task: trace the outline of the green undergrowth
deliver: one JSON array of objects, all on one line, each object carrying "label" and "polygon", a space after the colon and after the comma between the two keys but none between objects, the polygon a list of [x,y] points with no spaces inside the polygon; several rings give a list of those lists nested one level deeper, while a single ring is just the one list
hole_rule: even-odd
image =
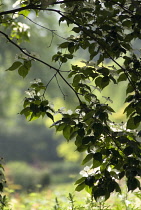
[{"label": "green undergrowth", "polygon": [[7,195],[9,199],[10,210],[122,210],[140,210],[141,200],[141,193],[138,192],[134,193],[126,192],[126,190],[123,190],[123,194],[121,195],[120,195],[116,193],[111,196],[112,197],[105,202],[104,202],[101,197],[97,202],[91,199],[91,197],[85,192],[75,192],[74,189],[74,185],[72,184],[64,184],[62,185],[52,186],[46,189],[42,190],[40,190],[40,186],[37,186],[37,187],[36,191],[27,193],[18,193],[11,189],[7,189]]}]

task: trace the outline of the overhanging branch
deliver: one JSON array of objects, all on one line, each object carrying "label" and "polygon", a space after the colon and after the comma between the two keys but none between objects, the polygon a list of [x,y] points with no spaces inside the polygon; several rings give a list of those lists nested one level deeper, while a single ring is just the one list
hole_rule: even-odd
[{"label": "overhanging branch", "polygon": [[[0,16],[8,14],[14,14],[18,12],[26,10],[30,10],[35,9],[44,11],[45,10],[51,10],[51,9],[46,8],[46,9],[41,8],[41,5],[38,5],[30,4],[24,7],[21,7],[14,9],[1,12],[0,11]],[[84,0],[68,0],[64,1],[54,2],[53,5],[62,4],[62,3],[77,2],[84,2]],[[52,10],[53,11],[53,8]]]},{"label": "overhanging branch", "polygon": [[0,34],[1,34],[6,37],[7,40],[16,47],[25,55],[32,59],[37,61],[47,66],[51,69],[55,70],[62,79],[72,90],[75,94],[80,104],[81,104],[81,101],[79,97],[77,92],[75,90],[68,82],[61,73],[62,72],[69,72],[67,71],[62,71],[59,69],[54,67],[40,59],[33,56],[28,53],[17,44],[12,40],[10,39],[8,35],[1,31],[0,30]]}]

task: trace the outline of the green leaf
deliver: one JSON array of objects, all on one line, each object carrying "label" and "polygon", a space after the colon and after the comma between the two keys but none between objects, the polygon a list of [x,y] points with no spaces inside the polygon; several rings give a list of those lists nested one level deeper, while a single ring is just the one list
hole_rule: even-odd
[{"label": "green leaf", "polygon": [[133,148],[129,146],[127,147],[123,150],[123,151],[126,156],[128,156],[132,154],[133,152]]},{"label": "green leaf", "polygon": [[110,192],[108,191],[106,191],[105,196],[105,202],[108,198],[109,200],[110,194]]},{"label": "green leaf", "polygon": [[20,15],[24,15],[26,17],[29,15],[30,11],[31,10],[22,10],[24,11],[20,11],[19,14]]},{"label": "green leaf", "polygon": [[24,78],[27,76],[28,72],[28,68],[24,67],[26,66],[21,66],[18,70],[19,75],[23,77]]},{"label": "green leaf", "polygon": [[110,193],[114,191],[115,189],[115,182],[114,181],[110,181],[108,184],[108,192]]},{"label": "green leaf", "polygon": [[28,60],[24,61],[24,65],[26,69],[27,67],[28,71],[31,67],[31,60]]},{"label": "green leaf", "polygon": [[133,130],[137,128],[139,125],[139,123],[135,123],[135,121],[133,117],[130,117],[127,122],[127,124],[126,128],[129,129]]},{"label": "green leaf", "polygon": [[81,75],[80,74],[76,74],[73,79],[73,85],[76,86],[79,82],[81,79]]},{"label": "green leaf", "polygon": [[56,131],[62,131],[66,125],[65,123],[62,123],[56,126]]},{"label": "green leaf", "polygon": [[20,114],[25,116],[27,119],[31,114],[31,112],[30,107],[27,107],[23,109],[20,113]]},{"label": "green leaf", "polygon": [[128,103],[134,100],[135,98],[135,96],[134,95],[130,95],[126,98],[125,102],[129,102]]},{"label": "green leaf", "polygon": [[22,65],[22,63],[18,61],[17,61],[13,63],[12,66],[7,69],[7,71],[11,71],[15,70]]},{"label": "green leaf", "polygon": [[119,82],[128,80],[127,79],[127,77],[125,73],[122,73],[117,80]]},{"label": "green leaf", "polygon": [[82,144],[85,145],[90,143],[91,141],[92,143],[93,137],[94,136],[87,136],[82,139]]},{"label": "green leaf", "polygon": [[60,61],[63,63],[67,62],[67,58],[65,57],[60,57]]},{"label": "green leaf", "polygon": [[96,168],[100,166],[101,164],[101,162],[94,159],[93,162],[93,168]]},{"label": "green leaf", "polygon": [[109,79],[112,81],[113,81],[114,84],[117,84],[117,82],[115,78],[111,75],[109,75]]},{"label": "green leaf", "polygon": [[128,28],[132,26],[133,24],[134,23],[130,20],[126,20],[125,18],[125,21],[121,24],[124,26]]},{"label": "green leaf", "polygon": [[61,44],[60,43],[59,48],[68,48],[69,42],[65,42]]},{"label": "green leaf", "polygon": [[35,114],[39,113],[40,111],[38,104],[37,105],[34,101],[34,103],[30,103],[30,110]]},{"label": "green leaf", "polygon": [[93,176],[88,176],[85,180],[85,184],[89,186],[93,186],[95,180]]},{"label": "green leaf", "polygon": [[133,103],[131,103],[125,108],[124,113],[126,113],[127,117],[129,117],[135,110],[133,107]]},{"label": "green leaf", "polygon": [[94,112],[96,111],[92,110],[86,114],[83,119],[85,121],[91,118],[93,118],[93,115],[96,113]]},{"label": "green leaf", "polygon": [[98,65],[102,62],[104,61],[104,57],[101,53],[97,62],[97,66]]},{"label": "green leaf", "polygon": [[77,150],[79,152],[83,152],[87,150],[87,146],[86,145],[82,145],[78,146],[80,145],[77,146],[77,143],[79,142],[75,142],[77,147]]},{"label": "green leaf", "polygon": [[125,171],[120,172],[118,175],[120,180],[121,179],[125,176]]},{"label": "green leaf", "polygon": [[64,54],[65,57],[69,59],[72,59],[73,57],[73,55],[71,54]]},{"label": "green leaf", "polygon": [[116,112],[109,106],[107,106],[106,109],[111,112]]},{"label": "green leaf", "polygon": [[93,43],[89,45],[89,46],[90,60],[91,60],[98,54],[96,50],[95,52],[95,45],[97,44]]},{"label": "green leaf", "polygon": [[108,87],[108,85],[110,81],[109,77],[108,76],[104,76],[101,81],[101,88],[104,89],[107,85]]},{"label": "green leaf", "polygon": [[100,188],[96,187],[98,188],[94,191],[94,197],[96,201],[99,197],[104,196],[105,196],[105,189],[98,187]]},{"label": "green leaf", "polygon": [[78,191],[79,192],[85,188],[85,182],[82,182],[82,183],[78,185],[75,189],[75,191]]},{"label": "green leaf", "polygon": [[32,113],[30,117],[29,121],[32,121],[37,119],[42,115],[40,113],[34,114],[36,113]]},{"label": "green leaf", "polygon": [[134,120],[135,125],[139,125],[139,124],[141,121],[141,116],[136,116],[135,115]]},{"label": "green leaf", "polygon": [[82,164],[83,166],[85,164],[93,158],[93,154],[91,153],[89,154],[83,159]]},{"label": "green leaf", "polygon": [[91,196],[92,192],[92,186],[86,185],[85,188],[86,192],[88,192]]},{"label": "green leaf", "polygon": [[95,161],[96,159],[97,161],[102,162],[102,153],[98,152],[94,154],[93,153],[94,163]]},{"label": "green leaf", "polygon": [[85,177],[83,177],[79,179],[75,182],[75,185],[82,183],[84,183],[85,179]]},{"label": "green leaf", "polygon": [[97,77],[95,80],[95,82],[96,86],[98,86],[101,90],[102,78],[103,77]]},{"label": "green leaf", "polygon": [[107,76],[109,75],[109,69],[104,67],[102,67],[96,71],[102,74],[102,75]]},{"label": "green leaf", "polygon": [[70,135],[71,127],[72,126],[68,125],[64,127],[63,132],[64,137],[68,140],[70,139]]},{"label": "green leaf", "polygon": [[70,42],[68,46],[68,50],[71,54],[74,53],[75,47],[74,43],[72,42]]},{"label": "green leaf", "polygon": [[135,178],[129,178],[127,181],[128,191],[132,190],[130,191],[132,191],[139,187],[140,187],[140,182]]},{"label": "green leaf", "polygon": [[3,185],[4,184],[0,183],[0,192],[3,192]]},{"label": "green leaf", "polygon": [[54,123],[54,118],[52,114],[48,112],[46,112],[46,114]]},{"label": "green leaf", "polygon": [[70,140],[75,138],[77,135],[78,134],[77,131],[76,132],[75,129],[71,129],[74,130],[75,131],[73,131],[71,131],[70,136]]},{"label": "green leaf", "polygon": [[79,33],[81,31],[80,27],[75,27],[71,30],[74,31],[75,33]]}]

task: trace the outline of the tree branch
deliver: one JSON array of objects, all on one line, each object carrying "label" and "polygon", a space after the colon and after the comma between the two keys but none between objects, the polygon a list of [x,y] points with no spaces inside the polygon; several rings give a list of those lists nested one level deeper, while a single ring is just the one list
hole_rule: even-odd
[{"label": "tree branch", "polygon": [[32,58],[32,59],[37,61],[47,66],[51,69],[55,70],[66,84],[71,88],[77,97],[80,104],[81,104],[81,101],[79,97],[77,92],[75,90],[68,82],[63,76],[61,73],[62,72],[69,72],[67,71],[62,71],[50,65],[42,60],[37,58],[33,56],[28,53],[17,44],[12,40],[10,39],[8,35],[1,31],[0,32],[3,36],[5,36],[8,41],[19,49],[22,53],[30,58]]},{"label": "tree branch", "polygon": [[79,27],[81,31],[84,31],[82,32],[91,38],[99,44],[99,46],[101,46],[110,59],[119,67],[123,70],[129,82],[132,86],[135,91],[135,92],[139,92],[136,90],[136,87],[130,77],[130,76],[125,68],[120,65],[108,52],[105,48],[97,39],[94,35],[87,32],[87,30],[85,30],[85,28],[75,21],[73,20],[61,13],[61,11],[56,11],[56,12],[66,19],[67,19],[71,22]]},{"label": "tree branch", "polygon": [[44,11],[58,11],[60,10],[50,9],[46,8],[46,9],[41,8],[41,5],[34,5],[31,4],[27,5],[27,6],[14,9],[1,12],[0,11],[0,16],[4,15],[8,14],[6,15],[10,14],[14,14],[18,12],[26,10],[30,10],[34,9]]},{"label": "tree branch", "polygon": [[0,32],[0,33],[4,35],[10,43],[17,47],[22,53],[30,58],[32,58],[34,60],[38,61],[43,64],[54,70],[58,72],[58,71],[62,71],[50,65],[42,60],[31,55],[25,51],[26,50],[22,48],[12,40],[10,39],[8,35],[1,31]]},{"label": "tree branch", "polygon": [[[35,9],[35,7],[33,8],[33,5],[27,5],[27,6],[15,9],[11,10],[7,10],[7,11],[0,12],[0,16],[8,14],[14,14],[14,13],[26,10],[30,9]],[[36,7],[36,9],[37,9],[37,8]]]},{"label": "tree branch", "polygon": [[[0,16],[3,15],[10,14],[14,14],[14,13],[26,10],[36,9],[39,10],[44,10],[42,11],[47,10],[51,10],[46,8],[46,9],[41,8],[41,5],[36,5],[30,4],[28,5],[27,6],[14,9],[1,12],[0,11]],[[73,2],[84,2],[84,0],[68,0],[64,1],[54,2],[53,5],[54,5],[57,4],[55,5],[59,4]]]}]

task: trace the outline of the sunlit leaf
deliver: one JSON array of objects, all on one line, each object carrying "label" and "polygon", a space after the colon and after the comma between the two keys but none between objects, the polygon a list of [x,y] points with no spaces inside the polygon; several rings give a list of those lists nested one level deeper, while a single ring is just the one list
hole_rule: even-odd
[{"label": "sunlit leaf", "polygon": [[85,182],[82,182],[82,183],[78,185],[75,189],[75,190],[79,192],[79,191],[83,190],[85,186]]}]

